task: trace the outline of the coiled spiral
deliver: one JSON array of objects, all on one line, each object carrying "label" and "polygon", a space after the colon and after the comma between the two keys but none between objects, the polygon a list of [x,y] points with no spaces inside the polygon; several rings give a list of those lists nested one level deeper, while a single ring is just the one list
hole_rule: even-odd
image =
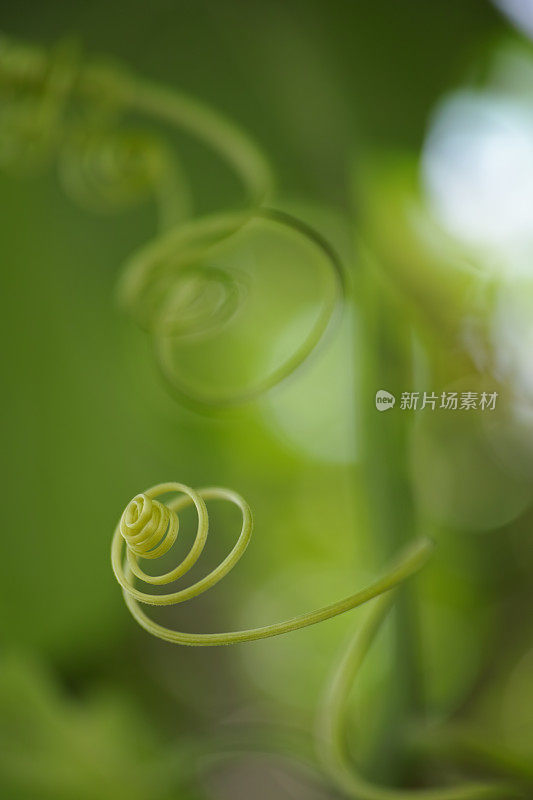
[{"label": "coiled spiral", "polygon": [[[155,241],[135,254],[127,264],[119,294],[137,321],[150,331],[158,364],[169,387],[182,399],[205,407],[224,407],[252,401],[291,375],[318,345],[345,291],[339,260],[319,234],[294,217],[261,207],[271,191],[272,181],[269,164],[255,144],[241,129],[197,101],[144,81],[113,64],[95,62],[82,65],[69,41],[51,52],[18,45],[4,39],[0,41],[0,83],[15,97],[0,127],[0,163],[17,164],[24,170],[57,154],[60,177],[67,192],[82,205],[98,211],[112,211],[151,196],[157,202],[160,233]],[[256,318],[248,299],[259,294],[258,282],[249,280],[245,268],[215,266],[210,262],[220,245],[235,242],[260,221],[269,228],[270,239],[262,237],[256,249],[262,259],[277,248],[290,231],[301,260],[307,262],[310,286],[316,279],[310,263],[318,264],[322,282],[318,313],[309,328],[282,361],[255,374],[256,352],[240,353],[253,339]],[[230,165],[246,191],[248,210],[231,214],[222,213],[183,224],[190,215],[190,196],[181,165],[165,139],[127,126],[131,115],[140,114],[181,130],[202,141]],[[238,351],[233,363],[221,349],[215,354],[211,344],[223,332]],[[289,256],[284,274],[294,276],[298,270]],[[248,325],[236,331],[233,322],[247,316]],[[195,352],[192,347],[199,341],[207,342],[206,352]],[[213,366],[220,378],[218,387],[210,371]]]},{"label": "coiled spiral", "polygon": [[198,265],[183,268],[162,299],[155,327],[160,337],[171,337],[175,341],[181,339],[196,340],[214,335],[230,322],[245,301],[247,289],[246,279],[236,272]]},{"label": "coiled spiral", "polygon": [[[314,229],[288,214],[263,207],[254,211],[212,215],[173,229],[134,254],[126,266],[119,285],[119,298],[141,327],[150,333],[160,369],[171,389],[182,398],[204,406],[224,407],[246,403],[257,398],[292,374],[307,358],[320,342],[341,304],[344,293],[343,271],[336,254]],[[231,345],[238,337],[244,342],[258,324],[252,309],[259,308],[258,318],[265,313],[258,303],[259,292],[264,289],[272,291],[269,275],[270,259],[276,257],[278,266],[286,261],[285,275],[296,281],[299,263],[307,284],[320,283],[320,293],[316,314],[308,329],[278,363],[264,368],[257,376],[241,385],[228,367],[229,378],[220,377],[223,352],[215,353],[214,349],[193,350],[195,343],[209,339],[209,345],[243,311],[239,321],[246,315],[246,323],[238,328],[232,324],[227,338]],[[219,384],[205,368],[200,377],[196,365],[210,355],[219,380]]]},{"label": "coiled spiral", "polygon": [[100,130],[92,131],[80,126],[79,130],[72,134],[64,146],[60,164],[60,172],[66,189],[79,202],[97,210],[110,211],[134,202],[148,194],[152,187],[159,179],[164,163],[158,143],[146,135],[132,131]]},{"label": "coiled spiral", "polygon": [[59,174],[66,192],[77,202],[91,211],[102,213],[112,213],[151,198],[158,204],[160,224],[163,229],[180,223],[190,214],[190,197],[185,176],[176,156],[162,138],[143,130],[111,126],[107,120],[102,121],[97,114],[95,119],[77,125],[66,138],[59,155]]},{"label": "coiled spiral", "polygon": [[[348,611],[397,586],[419,570],[427,560],[432,548],[430,540],[424,538],[417,541],[403,552],[385,575],[359,591],[335,603],[285,621],[251,629],[221,633],[186,633],[172,630],[155,622],[146,615],[139,604],[162,606],[177,604],[191,599],[210,589],[232,570],[244,553],[251,538],[253,523],[250,507],[240,495],[229,489],[214,487],[195,490],[181,483],[171,482],[157,485],[134,497],[123,513],[113,536],[111,558],[114,573],[123,590],[125,601],[132,615],[145,630],[163,640],[182,645],[200,646],[225,645],[272,637],[315,624]],[[155,594],[139,590],[135,585],[135,579],[154,585],[168,584],[185,575],[197,562],[205,546],[208,534],[209,524],[206,500],[225,500],[240,508],[242,519],[241,530],[233,548],[223,561],[205,576],[186,588],[164,594]],[[168,552],[176,540],[179,526],[178,512],[190,504],[195,504],[197,515],[197,527],[195,539],[187,555],[174,569],[160,575],[147,575],[139,565],[139,558],[155,559]],[[166,503],[159,502],[156,498],[169,493],[179,494]]]},{"label": "coiled spiral", "polygon": [[138,557],[153,559],[161,556],[169,550],[176,540],[179,524],[179,520],[177,514],[162,503],[145,495],[139,494],[129,503],[120,520],[120,532],[126,542],[129,551]]},{"label": "coiled spiral", "polygon": [[[93,61],[83,64],[79,62],[75,48],[69,40],[50,51],[12,41],[6,37],[0,37],[0,88],[15,99],[29,98],[33,104],[29,108],[30,116],[38,121],[37,131],[51,133],[60,140],[63,136],[61,113],[70,98],[82,108],[109,106],[117,120],[130,113],[143,115],[176,129],[181,130],[199,140],[229,164],[244,188],[247,199],[253,207],[259,204],[270,194],[273,182],[270,167],[265,156],[245,132],[211,108],[174,90],[164,88],[141,79],[116,64],[105,61]],[[4,128],[14,147],[18,142],[17,125],[15,120]],[[22,122],[28,118],[23,104],[14,116]]]}]

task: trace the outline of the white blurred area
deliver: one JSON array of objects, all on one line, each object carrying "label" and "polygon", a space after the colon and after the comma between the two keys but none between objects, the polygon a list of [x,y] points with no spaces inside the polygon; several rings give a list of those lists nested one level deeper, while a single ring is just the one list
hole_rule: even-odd
[{"label": "white blurred area", "polygon": [[525,31],[529,36],[533,37],[533,0],[494,0],[494,4],[517,26]]},{"label": "white blurred area", "polygon": [[[515,470],[522,477],[533,474],[533,77],[533,49],[527,41],[507,40],[494,50],[484,71],[484,84],[457,90],[443,99],[432,117],[421,157],[421,184],[430,211],[436,222],[455,239],[492,286],[486,321],[487,342],[490,352],[485,364],[501,386],[499,413],[487,421],[491,439],[500,456],[512,453]],[[533,34],[533,2],[499,2],[500,6],[520,16],[523,24],[529,24]]]},{"label": "white blurred area", "polygon": [[533,364],[530,357],[533,339],[533,52],[527,45],[507,42],[493,52],[488,70],[485,87],[461,89],[447,96],[438,106],[431,120],[421,159],[421,178],[423,190],[431,211],[438,224],[457,240],[479,267],[495,280],[495,297],[490,332],[494,370],[498,378],[511,384],[519,397],[533,403]]},{"label": "white blurred area", "polygon": [[484,91],[464,90],[454,93],[442,102],[434,115],[422,156],[422,182],[432,210],[442,226],[468,248],[475,250],[483,265],[505,275],[533,275],[533,80],[531,98],[488,90]]}]

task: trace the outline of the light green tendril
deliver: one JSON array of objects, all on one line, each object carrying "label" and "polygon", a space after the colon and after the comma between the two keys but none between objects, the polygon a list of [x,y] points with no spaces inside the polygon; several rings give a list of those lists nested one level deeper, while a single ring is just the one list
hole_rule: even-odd
[{"label": "light green tendril", "polygon": [[[345,292],[342,271],[335,255],[319,234],[295,218],[263,207],[272,192],[273,180],[268,162],[256,144],[237,126],[195,99],[136,77],[118,65],[101,62],[82,63],[77,48],[69,41],[50,51],[0,39],[0,166],[23,173],[37,171],[57,156],[59,173],[66,191],[86,208],[110,212],[149,197],[157,202],[160,232],[157,239],[132,256],[120,284],[120,297],[138,322],[151,333],[160,367],[170,386],[182,397],[198,403],[224,406],[253,400],[288,376],[307,358],[320,341]],[[166,606],[188,601],[216,585],[239,561],[252,537],[252,514],[246,501],[232,490],[213,487],[196,491],[180,483],[167,483],[150,488],[129,503],[114,534],[111,555],[113,569],[131,614],[146,631],[166,641],[189,646],[226,645],[281,635],[331,618],[377,598],[366,621],[350,644],[329,685],[320,713],[317,740],[321,761],[337,787],[348,796],[362,800],[500,800],[518,796],[504,784],[469,784],[448,788],[399,791],[373,785],[358,774],[345,751],[343,735],[348,696],[358,669],[391,603],[394,590],[424,565],[433,545],[423,538],[409,546],[381,578],[343,600],[283,622],[241,631],[196,634],[174,631],[151,620],[140,605]],[[249,287],[238,271],[205,264],[204,260],[258,219],[290,231],[304,245],[320,252],[327,274],[321,309],[308,335],[291,356],[248,390],[207,397],[183,380],[171,350],[175,341],[194,341],[216,335],[234,320],[246,299]],[[131,117],[141,116],[194,136],[220,156],[235,171],[245,193],[245,210],[185,222],[192,213],[187,182],[181,163],[168,142],[154,132],[131,126]],[[160,587],[183,577],[197,562],[205,548],[209,525],[206,500],[224,500],[236,505],[242,513],[242,528],[232,551],[208,575],[189,586],[166,594],[152,594],[137,588],[136,582]],[[179,532],[178,512],[192,503],[196,507],[198,522],[196,537],[186,557],[172,570],[156,577],[145,573],[139,559],[155,560],[169,552]],[[175,492],[178,496],[163,504],[156,497]]]},{"label": "light green tendril", "polygon": [[[213,110],[196,100],[174,90],[164,88],[141,79],[111,65],[96,62],[79,66],[71,94],[79,101],[98,104],[102,96],[123,113],[139,113],[184,131],[199,139],[216,152],[230,165],[240,179],[250,203],[255,206],[263,202],[272,191],[272,179],[270,169],[264,156],[248,136],[235,125]],[[45,91],[50,70],[51,56],[46,50],[13,42],[4,37],[0,40],[0,87],[8,87],[11,92],[19,91],[32,93],[38,97]]]},{"label": "light green tendril", "polygon": [[[311,354],[321,340],[342,300],[344,289],[342,268],[334,252],[316,231],[288,214],[265,208],[254,211],[222,214],[195,220],[160,237],[135,254],[127,265],[119,285],[119,296],[122,304],[129,309],[138,323],[152,334],[155,352],[162,372],[170,387],[180,396],[196,402],[220,407],[245,403],[254,400],[293,373]],[[206,261],[213,260],[222,246],[227,247],[232,238],[246,230],[246,226],[260,219],[270,226],[273,235],[278,231],[288,231],[299,244],[315,250],[320,256],[324,275],[320,309],[308,333],[291,354],[251,387],[238,391],[210,393],[195,386],[182,375],[172,348],[179,340],[215,336],[233,319],[246,300],[247,292],[244,280],[235,272],[206,265]]]},{"label": "light green tendril", "polygon": [[450,787],[400,790],[376,785],[368,781],[358,773],[347,752],[345,740],[346,715],[349,697],[355,678],[376,635],[393,602],[395,593],[389,593],[379,597],[372,605],[366,618],[353,637],[334,670],[323,697],[317,717],[316,734],[317,751],[322,765],[333,781],[346,796],[359,800],[484,800],[490,798],[494,800],[506,800],[523,797],[519,789],[503,782],[485,783],[467,783]]},{"label": "light green tendril", "polygon": [[[347,598],[309,613],[278,623],[241,631],[196,634],[174,631],[154,622],[141,610],[139,603],[158,606],[167,606],[187,601],[205,592],[217,584],[240,560],[250,540],[253,524],[251,511],[245,500],[233,490],[215,487],[195,490],[180,483],[171,482],[154,486],[134,498],[127,506],[114,533],[111,554],[112,565],[116,577],[123,590],[126,603],[133,616],[145,630],[157,637],[176,644],[198,646],[226,645],[273,637],[321,622],[346,612],[396,587],[417,572],[426,562],[432,549],[432,543],[425,538],[415,542],[401,554],[385,575]],[[224,500],[235,504],[242,512],[242,527],[236,543],[226,558],[206,576],[187,588],[165,594],[153,594],[141,591],[135,587],[135,578],[153,585],[164,585],[176,580],[186,574],[198,560],[204,548],[208,533],[208,516],[205,500]],[[179,524],[177,512],[192,503],[196,506],[198,521],[196,536],[189,552],[178,566],[163,575],[153,576],[144,572],[139,565],[139,558],[155,559],[167,553],[176,540]],[[156,497],[175,491],[181,495],[165,504],[158,501]],[[126,547],[126,560],[122,558]]]},{"label": "light green tendril", "polygon": [[182,169],[176,157],[165,143],[143,131],[117,130],[79,125],[79,130],[72,132],[65,143],[59,161],[60,176],[66,191],[81,205],[98,212],[112,212],[153,196],[159,208],[160,225],[164,230],[186,219],[190,212],[190,202]]},{"label": "light green tendril", "polygon": [[[5,38],[0,39],[0,87],[6,95],[4,121],[0,123],[0,163],[14,167],[33,163],[26,155],[29,149],[46,151],[47,158],[57,154],[59,174],[66,191],[78,202],[94,211],[113,211],[152,196],[158,207],[160,232],[156,241],[132,255],[121,282],[120,294],[137,321],[151,333],[158,363],[169,388],[182,399],[203,406],[221,407],[250,402],[289,376],[312,353],[324,334],[344,292],[343,274],[334,252],[318,233],[294,217],[261,207],[271,193],[273,182],[267,160],[252,140],[236,126],[198,100],[140,79],[118,65],[101,62],[80,63],[77,50],[68,42],[53,52],[13,43]],[[248,296],[246,282],[232,271],[213,268],[200,262],[214,253],[218,244],[243,230],[249,223],[262,218],[272,226],[292,232],[302,245],[320,253],[328,274],[317,319],[292,354],[249,387],[228,389],[211,394],[184,377],[184,352],[176,352],[176,343],[214,336],[233,320]],[[144,116],[194,136],[218,154],[239,177],[247,200],[243,211],[184,222],[191,216],[191,202],[185,173],[172,147],[159,136],[128,125],[128,115]]]}]

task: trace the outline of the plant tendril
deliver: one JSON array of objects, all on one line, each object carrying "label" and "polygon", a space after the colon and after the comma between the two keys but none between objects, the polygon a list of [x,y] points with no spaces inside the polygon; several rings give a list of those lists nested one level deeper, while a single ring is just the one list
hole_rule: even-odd
[{"label": "plant tendril", "polygon": [[523,796],[518,788],[502,782],[484,783],[467,783],[449,787],[399,790],[373,784],[358,773],[346,750],[345,739],[346,714],[349,696],[356,676],[375,637],[395,598],[395,591],[379,597],[371,606],[364,622],[349,642],[330,678],[317,715],[316,736],[316,746],[321,763],[334,782],[347,796],[360,800],[487,800],[509,800]]},{"label": "plant tendril", "polygon": [[[174,90],[163,88],[132,75],[126,71],[105,63],[92,62],[79,67],[76,83],[73,89],[77,100],[87,102],[98,103],[103,94],[107,100],[123,113],[136,112],[158,120],[171,126],[185,131],[201,140],[229,163],[240,179],[252,206],[262,203],[270,195],[273,181],[267,161],[258,148],[243,131],[224,117],[200,102]],[[5,36],[0,39],[0,86],[42,94],[46,86],[51,56],[47,51],[41,48],[15,43]]]},{"label": "plant tendril", "polygon": [[[100,211],[113,211],[149,197],[156,201],[159,220],[158,238],[131,256],[119,286],[119,296],[137,322],[151,334],[158,363],[170,387],[182,398],[204,405],[224,406],[252,401],[294,372],[318,345],[346,291],[341,267],[335,253],[316,231],[293,217],[265,207],[274,185],[269,163],[253,140],[240,128],[198,100],[139,78],[118,65],[95,61],[81,64],[77,47],[68,41],[51,50],[15,43],[2,36],[0,40],[0,87],[3,105],[0,126],[0,166],[22,173],[35,172],[56,157],[64,189],[83,206]],[[252,535],[252,513],[246,501],[233,490],[215,487],[196,490],[174,481],[152,487],[129,502],[114,533],[111,552],[113,570],[132,616],[148,633],[174,644],[197,646],[227,645],[277,636],[325,621],[375,599],[365,622],[350,643],[329,684],[319,715],[317,745],[322,764],[337,786],[348,796],[362,800],[499,800],[520,796],[505,784],[467,784],[448,788],[397,790],[374,785],[358,774],[345,752],[344,731],[347,702],[354,679],[394,598],[393,590],[419,571],[428,559],[433,543],[423,537],[406,548],[382,576],[345,599],[285,621],[245,630],[216,633],[183,633],[154,622],[140,605],[167,606],[191,600],[213,587],[234,568],[244,553]],[[249,388],[210,394],[184,377],[175,348],[215,338],[236,320],[251,293],[250,282],[234,262],[228,267],[213,263],[219,251],[258,221],[283,234],[289,233],[308,254],[318,255],[324,276],[320,310],[303,341],[283,361]],[[242,210],[188,221],[191,211],[188,188],[182,165],[169,143],[154,132],[131,126],[131,117],[145,117],[193,136],[221,157],[238,177],[245,197]],[[223,500],[238,506],[243,519],[236,543],[221,563],[192,585],[162,595],[138,589],[137,582],[162,587],[186,575],[199,559],[207,541],[209,523],[206,501]],[[196,536],[185,558],[173,569],[157,576],[148,574],[141,567],[140,560],[156,560],[170,552],[179,534],[179,511],[193,503],[198,517]],[[178,494],[165,503],[156,498],[168,494]]]},{"label": "plant tendril", "polygon": [[[4,37],[0,42],[0,86],[7,88],[16,119],[20,117],[18,106],[22,102],[21,125],[7,117],[0,129],[0,162],[29,166],[28,149],[57,155],[59,174],[65,190],[77,201],[91,210],[110,212],[150,197],[157,202],[160,233],[155,241],[131,256],[120,284],[120,296],[137,321],[151,333],[157,362],[170,389],[182,399],[202,406],[222,407],[250,402],[289,376],[316,348],[344,294],[344,281],[337,257],[317,232],[292,216],[262,207],[273,186],[268,162],[254,142],[234,124],[200,102],[136,77],[117,65],[104,62],[80,63],[68,41],[54,52],[13,43]],[[245,386],[231,385],[212,392],[186,373],[206,359],[183,349],[184,342],[212,339],[234,320],[252,294],[242,271],[216,268],[202,262],[216,254],[217,246],[228,241],[239,241],[239,235],[262,219],[272,240],[261,239],[263,251],[277,248],[276,236],[284,240],[289,234],[307,259],[307,267],[313,259],[325,275],[319,312],[308,332],[283,362]],[[244,211],[218,214],[184,224],[191,214],[190,197],[183,168],[169,144],[153,133],[128,127],[128,115],[142,115],[198,138],[231,166],[245,190],[246,200]],[[288,257],[287,274],[295,267]]]},{"label": "plant tendril", "polygon": [[[169,629],[153,621],[141,610],[139,603],[158,606],[174,605],[191,599],[210,589],[232,570],[244,553],[250,540],[253,524],[251,511],[245,500],[233,490],[216,487],[195,490],[180,483],[171,482],[157,485],[136,496],[127,506],[115,531],[112,544],[111,557],[114,573],[123,590],[125,601],[132,615],[145,630],[157,637],[176,644],[198,646],[226,645],[257,640],[280,635],[327,620],[361,605],[399,585],[418,571],[426,562],[432,549],[431,541],[425,538],[418,540],[404,551],[384,575],[357,592],[335,603],[285,621],[251,629],[222,633],[184,633]],[[204,548],[208,533],[208,516],[205,500],[224,500],[236,505],[242,513],[242,527],[236,543],[226,558],[206,576],[190,586],[167,594],[153,594],[141,591],[135,587],[135,578],[153,585],[167,584],[186,574],[198,560]],[[156,576],[146,574],[139,565],[138,558],[155,559],[166,553],[175,542],[179,526],[177,512],[191,504],[195,504],[198,520],[196,537],[188,553],[181,563],[169,572]],[[164,504],[156,500],[157,496],[176,491],[180,495]],[[122,557],[126,547],[126,560]]]},{"label": "plant tendril", "polygon": [[[317,347],[341,303],[345,290],[342,268],[336,254],[316,231],[290,215],[271,209],[262,208],[255,211],[220,214],[196,220],[168,232],[136,253],[128,263],[119,284],[119,300],[132,314],[140,326],[151,334],[158,363],[169,386],[180,396],[198,404],[220,407],[247,403],[262,395],[294,372]],[[247,279],[235,270],[213,267],[212,263],[222,248],[228,248],[239,234],[246,234],[250,225],[263,222],[270,236],[289,233],[296,244],[317,254],[323,275],[322,282],[323,288],[319,310],[305,337],[283,361],[248,388],[211,392],[184,376],[174,348],[185,339],[214,337],[235,317],[247,298]]]}]

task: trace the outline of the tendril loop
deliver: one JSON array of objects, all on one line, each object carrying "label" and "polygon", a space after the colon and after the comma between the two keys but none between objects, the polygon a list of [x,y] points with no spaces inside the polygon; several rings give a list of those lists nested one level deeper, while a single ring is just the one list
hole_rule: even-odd
[{"label": "tendril loop", "polygon": [[197,265],[182,270],[179,276],[169,288],[162,300],[157,319],[154,324],[154,331],[163,336],[170,336],[175,339],[192,338],[198,339],[215,333],[231,320],[245,301],[246,295],[246,282],[241,276],[222,269],[204,267]]},{"label": "tendril loop", "polygon": [[366,617],[349,641],[332,671],[318,709],[315,737],[317,754],[326,772],[340,791],[347,797],[357,800],[505,800],[525,800],[520,788],[504,781],[470,782],[450,786],[410,789],[398,789],[373,783],[361,774],[350,757],[347,745],[348,701],[354,681],[377,634],[396,598],[393,591],[376,599],[369,609]]},{"label": "tendril loop", "polygon": [[[0,41],[0,86],[7,88],[8,100],[0,130],[0,163],[28,172],[57,155],[59,174],[66,191],[78,202],[95,211],[110,212],[151,197],[157,203],[160,232],[156,240],[133,255],[121,282],[121,296],[137,321],[151,333],[157,363],[170,388],[183,400],[207,407],[223,407],[252,401],[291,375],[319,344],[344,292],[342,271],[334,253],[318,233],[291,216],[262,207],[272,185],[269,165],[255,143],[240,129],[208,107],[179,93],[151,84],[112,64],[97,62],[80,64],[76,50],[68,41],[51,52],[19,45],[4,39]],[[129,120],[139,114],[199,139],[233,169],[246,191],[248,210],[235,213],[222,213],[183,224],[190,215],[190,197],[180,162],[166,140],[141,129],[128,128]],[[282,282],[278,263],[282,261],[289,291],[317,312],[300,341],[293,341],[278,364],[269,363],[270,354],[252,350],[256,320],[276,317],[249,301]],[[234,263],[216,264],[218,249],[237,243]],[[246,259],[239,251],[243,238],[260,223],[268,230],[259,231],[256,243],[246,240]],[[298,276],[298,263],[318,292],[312,301]],[[212,341],[222,333],[227,336],[216,352]],[[194,351],[194,344],[209,340],[205,351]],[[246,321],[241,331],[233,325],[237,318]],[[234,347],[235,359],[227,355],[227,347]],[[281,314],[277,334],[287,320]],[[278,297],[286,290],[279,286]]]},{"label": "tendril loop", "polygon": [[179,522],[177,514],[162,503],[145,495],[139,494],[128,505],[121,518],[120,525],[120,532],[126,543],[129,551],[135,555],[150,559],[158,558],[168,551],[175,541],[177,536]]},{"label": "tendril loop", "polygon": [[119,132],[88,132],[82,129],[73,136],[64,149],[60,165],[61,173],[65,186],[74,197],[87,205],[112,209],[143,196],[151,186],[154,173],[160,166],[150,142],[138,135]]},{"label": "tendril loop", "polygon": [[98,212],[109,213],[135,204],[152,196],[158,201],[163,225],[175,224],[187,215],[189,202],[184,179],[175,156],[161,139],[145,131],[124,129],[113,129],[79,125],[66,140],[59,157],[59,173],[65,189],[69,195],[81,205]]},{"label": "tendril loop", "polygon": [[[20,135],[28,128],[39,138],[62,138],[61,123],[66,102],[72,97],[80,108],[100,106],[108,116],[109,108],[118,118],[131,113],[143,115],[171,128],[183,130],[213,151],[234,170],[253,206],[263,202],[271,191],[272,177],[269,165],[263,154],[245,132],[208,106],[177,91],[158,86],[131,74],[120,65],[104,61],[94,61],[80,65],[76,55],[76,50],[69,41],[50,51],[12,41],[6,37],[0,37],[0,88],[16,101],[9,113],[4,116],[3,136],[9,144],[5,149],[4,161],[22,154],[25,137]],[[16,158],[21,168],[29,167],[27,159]]]},{"label": "tendril loop", "polygon": [[[344,294],[344,280],[341,266],[334,252],[316,231],[290,215],[270,209],[256,209],[256,211],[221,214],[194,220],[159,237],[137,252],[126,266],[119,285],[119,298],[141,327],[152,335],[155,353],[161,370],[169,385],[181,397],[204,406],[220,407],[245,403],[257,398],[292,374],[307,358],[320,342],[340,305]],[[280,266],[286,262],[285,276],[320,287],[314,317],[306,332],[285,351],[285,357],[243,385],[232,375],[216,384],[210,374],[198,376],[195,367],[205,355],[205,351],[193,351],[189,345],[207,338],[211,340],[237,318],[237,312],[245,310],[244,323],[238,331],[232,326],[229,347],[238,335],[245,340],[257,317],[251,309],[258,308],[258,316],[265,313],[260,304],[260,291],[272,291],[268,278],[275,257],[277,280],[280,280]],[[217,370],[222,373],[219,360]]]},{"label": "tendril loop", "polygon": [[[142,611],[139,604],[166,606],[187,601],[205,592],[216,584],[233,569],[243,555],[251,538],[253,523],[250,507],[240,495],[229,489],[214,487],[196,490],[180,483],[166,483],[155,486],[136,496],[127,506],[114,533],[111,554],[112,566],[131,614],[145,630],[163,640],[182,645],[204,646],[233,644],[276,636],[321,622],[350,610],[386,592],[402,583],[421,568],[429,556],[433,544],[427,539],[420,539],[404,551],[384,576],[344,599],[319,609],[285,621],[251,629],[221,633],[186,633],[173,630],[155,622]],[[135,579],[154,585],[168,584],[185,575],[197,562],[206,544],[209,525],[206,500],[223,500],[234,504],[240,509],[242,520],[241,529],[235,544],[226,558],[205,576],[189,586],[169,593],[157,594],[142,591],[135,586]],[[155,559],[168,552],[176,540],[179,525],[177,513],[191,503],[195,505],[197,514],[196,536],[188,553],[175,568],[161,575],[147,575],[138,564],[139,558]],[[162,503],[154,498],[171,493],[179,494],[166,503]],[[126,547],[126,559],[123,552]]]}]

